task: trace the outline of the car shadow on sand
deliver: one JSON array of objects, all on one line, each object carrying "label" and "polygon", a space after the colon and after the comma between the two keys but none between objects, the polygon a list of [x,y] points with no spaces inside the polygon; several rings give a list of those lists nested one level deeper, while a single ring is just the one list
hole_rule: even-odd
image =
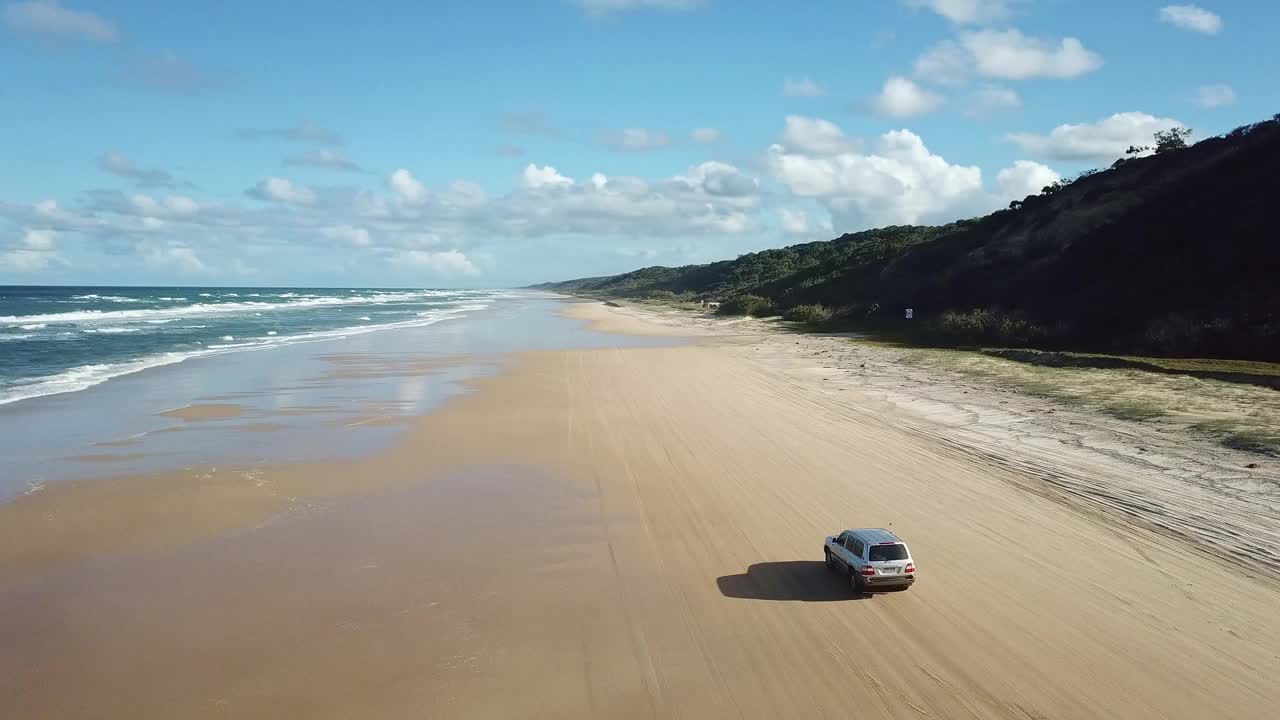
[{"label": "car shadow on sand", "polygon": [[779,601],[827,602],[869,599],[871,595],[854,593],[846,578],[829,570],[823,561],[806,561],[767,562],[752,564],[744,573],[719,577],[716,582],[723,596],[733,598]]}]

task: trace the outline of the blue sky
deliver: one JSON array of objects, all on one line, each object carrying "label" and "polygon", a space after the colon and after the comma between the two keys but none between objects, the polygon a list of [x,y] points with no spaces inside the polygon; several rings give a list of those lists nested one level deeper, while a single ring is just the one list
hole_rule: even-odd
[{"label": "blue sky", "polygon": [[1204,138],[1278,113],[1274,28],[1280,27],[1280,3],[1205,0],[1204,5],[1082,0],[738,0],[543,0],[339,3],[226,2],[199,4],[121,0],[0,0],[0,138],[0,283],[496,286],[623,271],[643,265],[701,262],[887,224],[935,223],[982,214],[1083,169],[1105,166],[1156,131],[1181,124]]}]

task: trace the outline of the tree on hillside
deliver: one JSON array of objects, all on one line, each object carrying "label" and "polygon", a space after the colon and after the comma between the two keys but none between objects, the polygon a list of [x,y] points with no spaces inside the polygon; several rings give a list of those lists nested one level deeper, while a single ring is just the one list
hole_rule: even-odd
[{"label": "tree on hillside", "polygon": [[1187,147],[1186,140],[1191,136],[1192,132],[1191,128],[1179,127],[1175,127],[1165,131],[1159,131],[1154,134],[1155,142],[1156,140],[1155,151],[1157,154],[1182,149]]}]

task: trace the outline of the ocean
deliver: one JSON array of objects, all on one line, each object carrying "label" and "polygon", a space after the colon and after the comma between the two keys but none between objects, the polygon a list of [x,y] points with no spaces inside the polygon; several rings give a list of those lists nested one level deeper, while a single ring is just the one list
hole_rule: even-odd
[{"label": "ocean", "polygon": [[0,286],[0,404],[86,389],[114,377],[198,357],[253,350],[399,328],[427,326],[482,310],[509,292],[490,290],[278,288],[215,287],[66,287]]}]

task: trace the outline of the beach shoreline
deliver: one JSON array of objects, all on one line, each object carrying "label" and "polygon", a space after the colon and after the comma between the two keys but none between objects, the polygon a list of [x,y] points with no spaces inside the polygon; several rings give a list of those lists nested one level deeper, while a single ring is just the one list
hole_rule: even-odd
[{"label": "beach shoreline", "polygon": [[[640,347],[620,340],[580,349],[539,349],[502,356],[498,372],[476,378],[427,414],[406,418],[390,444],[358,457],[237,469],[205,467],[97,481],[58,483],[0,507],[0,639],[11,650],[0,661],[0,713],[8,717],[497,717],[843,716],[860,706],[881,717],[1260,717],[1280,699],[1280,591],[1140,522],[1120,522],[1060,487],[1046,494],[1038,469],[980,452],[962,424],[917,420],[876,383],[835,388],[808,343],[839,340],[781,335],[750,323],[676,322],[591,303],[573,303],[565,312],[600,331],[691,340]],[[921,566],[921,582],[909,592],[858,600],[821,567],[821,537],[850,525],[890,525],[907,539]],[[996,584],[973,583],[973,562],[1000,559]]]}]

